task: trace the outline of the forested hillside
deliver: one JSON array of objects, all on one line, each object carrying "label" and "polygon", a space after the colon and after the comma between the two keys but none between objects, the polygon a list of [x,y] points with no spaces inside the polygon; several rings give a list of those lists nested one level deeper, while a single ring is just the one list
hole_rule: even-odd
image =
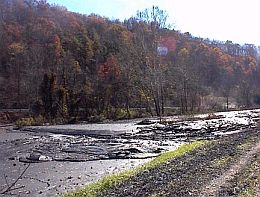
[{"label": "forested hillside", "polygon": [[257,48],[253,45],[247,44],[242,46],[229,41],[223,42],[204,39],[194,37],[188,33],[182,33],[168,28],[167,14],[163,11],[156,7],[144,11],[138,12],[136,16],[122,22],[105,18],[94,14],[84,15],[67,11],[63,6],[50,5],[43,0],[0,0],[0,108],[29,108],[37,115],[41,115],[47,119],[53,119],[58,118],[67,121],[78,116],[79,112],[86,118],[100,115],[110,118],[125,118],[133,116],[131,109],[136,108],[144,108],[149,113],[155,115],[166,115],[165,107],[174,107],[179,113],[187,113],[210,109],[219,110],[230,107],[230,102],[238,107],[250,107],[260,104],[259,80],[257,66]]}]

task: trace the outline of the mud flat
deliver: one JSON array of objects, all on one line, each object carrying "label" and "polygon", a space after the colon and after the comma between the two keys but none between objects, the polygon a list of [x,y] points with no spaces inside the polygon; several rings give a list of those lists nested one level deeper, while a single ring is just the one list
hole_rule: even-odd
[{"label": "mud flat", "polygon": [[160,122],[157,118],[121,121],[102,124],[59,125],[55,126],[29,127],[23,128],[19,130],[15,130],[12,126],[0,127],[0,169],[1,167],[0,177],[1,193],[3,193],[11,184],[15,182],[24,169],[28,168],[13,187],[5,194],[25,196],[52,196],[56,194],[63,193],[97,180],[106,175],[111,173],[128,169],[144,163],[163,152],[175,149],[181,145],[192,141],[204,139],[210,140],[214,140],[225,137],[227,135],[233,135],[243,133],[249,129],[254,130],[257,126],[259,118],[259,110],[249,110],[245,111],[227,112],[194,116],[170,117],[166,117]]},{"label": "mud flat", "polygon": [[24,170],[29,164],[29,166],[24,175],[20,178],[11,191],[1,195],[10,196],[14,195],[19,196],[52,196],[63,193],[97,180],[106,175],[131,168],[149,161],[151,159],[117,159],[97,160],[81,162],[59,161],[36,161],[40,158],[33,158],[36,160],[28,160],[28,162],[23,162],[19,161],[19,158],[23,158],[24,154],[31,152],[32,153],[36,143],[30,142],[44,136],[35,136],[34,133],[30,133],[17,131],[10,128],[0,128],[0,134],[1,138],[0,145],[1,152],[0,153],[0,178],[1,192],[4,192],[6,188],[14,182]]}]

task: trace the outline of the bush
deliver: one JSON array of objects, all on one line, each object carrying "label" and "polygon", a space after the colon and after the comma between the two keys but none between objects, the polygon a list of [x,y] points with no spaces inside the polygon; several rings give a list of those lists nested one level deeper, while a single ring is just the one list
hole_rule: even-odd
[{"label": "bush", "polygon": [[25,118],[20,118],[20,119],[16,121],[15,125],[19,128],[26,126],[42,126],[45,122],[45,120],[41,115],[35,118],[31,117]]},{"label": "bush", "polygon": [[96,123],[104,121],[106,119],[104,115],[102,114],[98,115],[95,115],[88,117],[87,121],[91,123]]},{"label": "bush", "polygon": [[128,114],[127,110],[119,108],[120,109],[116,109],[114,115],[113,119],[120,120],[129,118],[129,114]]},{"label": "bush", "polygon": [[34,120],[33,125],[36,126],[40,126],[44,125],[45,121],[45,118],[41,115],[40,115],[34,118]]},{"label": "bush", "polygon": [[32,126],[34,121],[35,120],[31,117],[29,118],[22,118],[16,121],[16,123],[15,123],[18,128],[20,128],[26,126]]}]

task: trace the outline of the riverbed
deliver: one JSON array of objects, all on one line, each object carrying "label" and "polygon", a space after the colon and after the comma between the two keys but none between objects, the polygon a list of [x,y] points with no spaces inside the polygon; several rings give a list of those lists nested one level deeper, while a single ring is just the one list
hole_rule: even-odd
[{"label": "riverbed", "polygon": [[181,145],[196,140],[212,140],[236,132],[242,132],[249,128],[255,127],[259,119],[260,110],[247,110],[245,111],[224,112],[212,114],[204,114],[193,116],[184,116],[164,117],[162,121],[156,118],[119,121],[100,124],[57,125],[53,126],[29,127],[17,130],[14,126],[1,127],[0,130],[0,170],[0,183],[2,192],[9,186],[16,181],[19,176],[24,172],[17,182],[7,194],[21,196],[52,196],[63,193],[96,181],[107,175],[132,168],[145,163],[163,152],[176,149]]}]

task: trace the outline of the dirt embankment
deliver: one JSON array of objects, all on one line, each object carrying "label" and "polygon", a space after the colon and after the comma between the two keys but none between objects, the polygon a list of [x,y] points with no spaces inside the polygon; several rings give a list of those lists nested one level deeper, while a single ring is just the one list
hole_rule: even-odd
[{"label": "dirt embankment", "polygon": [[[167,163],[153,169],[144,171],[124,182],[103,192],[100,196],[231,196],[235,196],[246,191],[250,191],[253,197],[258,192],[256,189],[259,181],[259,170],[254,172],[258,174],[252,174],[252,169],[256,169],[259,164],[259,155],[260,131],[250,129],[244,132],[234,134],[212,142],[203,147],[189,153],[179,158],[174,159]],[[251,176],[249,183],[243,183],[241,179],[247,174],[252,175]]]}]

